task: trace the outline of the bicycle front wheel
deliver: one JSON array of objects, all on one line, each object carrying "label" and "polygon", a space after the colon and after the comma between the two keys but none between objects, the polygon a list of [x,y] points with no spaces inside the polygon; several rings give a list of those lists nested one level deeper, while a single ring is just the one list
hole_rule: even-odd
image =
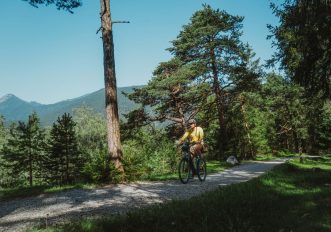
[{"label": "bicycle front wheel", "polygon": [[184,158],[180,161],[178,170],[179,176],[180,181],[184,184],[186,184],[188,182],[190,174],[190,165],[188,159]]},{"label": "bicycle front wheel", "polygon": [[197,163],[197,171],[198,177],[200,181],[205,181],[207,173],[207,168],[205,160],[201,159],[199,159]]}]

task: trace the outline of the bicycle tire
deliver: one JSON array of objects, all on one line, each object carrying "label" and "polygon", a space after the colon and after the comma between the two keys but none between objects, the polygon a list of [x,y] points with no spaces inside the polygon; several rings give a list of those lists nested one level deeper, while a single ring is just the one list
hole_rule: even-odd
[{"label": "bicycle tire", "polygon": [[201,159],[199,159],[197,163],[197,171],[198,177],[200,181],[205,181],[207,173],[207,166],[205,160]]},{"label": "bicycle tire", "polygon": [[182,158],[179,164],[178,171],[180,181],[184,184],[188,183],[189,178],[191,170],[189,162],[187,158]]}]

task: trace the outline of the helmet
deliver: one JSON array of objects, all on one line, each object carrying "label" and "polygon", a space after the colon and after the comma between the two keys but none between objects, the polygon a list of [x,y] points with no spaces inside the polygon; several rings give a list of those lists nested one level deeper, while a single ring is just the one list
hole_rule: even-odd
[{"label": "helmet", "polygon": [[196,124],[196,120],[195,119],[191,119],[187,121],[189,122],[186,123],[187,128],[188,126],[189,128],[191,124]]},{"label": "helmet", "polygon": [[188,122],[188,124],[196,124],[196,120],[194,119],[190,119]]}]

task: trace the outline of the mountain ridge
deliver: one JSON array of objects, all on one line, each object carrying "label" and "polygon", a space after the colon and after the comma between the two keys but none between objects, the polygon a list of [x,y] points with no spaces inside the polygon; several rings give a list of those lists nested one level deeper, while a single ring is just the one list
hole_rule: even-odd
[{"label": "mountain ridge", "polygon": [[[74,109],[84,106],[91,108],[96,112],[100,113],[104,113],[105,105],[105,95],[104,88],[75,98],[65,100],[50,104],[42,104],[35,101],[28,102],[19,98],[13,94],[7,94],[1,97],[0,98],[0,115],[4,116],[7,122],[26,121],[28,117],[31,113],[35,111],[40,118],[42,126],[48,126],[55,122],[59,116],[66,112],[72,114]],[[139,88],[143,86],[130,86],[128,87],[119,87],[117,91],[118,98],[118,102],[120,118],[123,118],[123,114],[125,114],[138,107],[139,106],[124,96],[122,92],[128,93],[133,92],[134,88]]]}]

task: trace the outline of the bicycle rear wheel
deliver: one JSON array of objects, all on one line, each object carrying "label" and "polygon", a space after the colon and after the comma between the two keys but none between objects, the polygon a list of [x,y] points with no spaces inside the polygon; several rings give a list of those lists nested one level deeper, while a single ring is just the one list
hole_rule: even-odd
[{"label": "bicycle rear wheel", "polygon": [[205,160],[201,159],[199,159],[197,163],[197,171],[198,177],[200,181],[205,181],[207,173],[207,168]]},{"label": "bicycle rear wheel", "polygon": [[188,182],[191,169],[190,166],[188,159],[184,158],[182,159],[180,160],[182,161],[180,161],[178,170],[179,176],[180,181],[184,184],[186,184]]}]

